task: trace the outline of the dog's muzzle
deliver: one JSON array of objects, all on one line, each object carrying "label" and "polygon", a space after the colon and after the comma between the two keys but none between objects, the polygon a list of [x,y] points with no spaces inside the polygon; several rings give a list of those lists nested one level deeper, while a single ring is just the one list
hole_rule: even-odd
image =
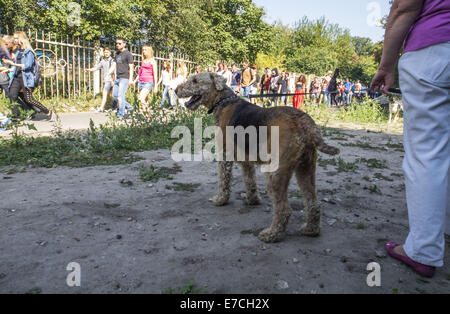
[{"label": "dog's muzzle", "polygon": [[195,95],[190,98],[190,99],[185,105],[186,108],[191,109],[195,109],[200,101],[201,101],[202,97],[201,95]]}]

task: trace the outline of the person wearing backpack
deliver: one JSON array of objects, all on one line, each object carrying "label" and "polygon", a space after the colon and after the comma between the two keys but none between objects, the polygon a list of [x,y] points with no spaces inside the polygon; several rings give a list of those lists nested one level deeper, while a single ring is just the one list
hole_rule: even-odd
[{"label": "person wearing backpack", "polygon": [[[32,110],[42,112],[46,115],[46,119],[50,120],[52,116],[52,112],[34,98],[32,94],[35,88],[39,86],[40,82],[40,67],[30,43],[26,36],[20,36],[17,41],[19,49],[17,53],[15,62],[5,59],[2,60],[3,63],[14,67],[13,74],[9,84],[9,94],[11,102],[12,103],[16,104],[19,97],[23,100],[23,103],[19,103],[23,110]],[[12,114],[17,118],[21,115],[17,105],[12,106]]]}]

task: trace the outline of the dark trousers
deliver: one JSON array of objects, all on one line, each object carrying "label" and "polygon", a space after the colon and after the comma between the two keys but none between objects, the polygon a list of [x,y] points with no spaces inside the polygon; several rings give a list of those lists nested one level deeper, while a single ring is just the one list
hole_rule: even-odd
[{"label": "dark trousers", "polygon": [[[23,79],[20,75],[13,80],[13,81],[9,89],[9,95],[11,102],[13,105],[11,109],[14,116],[18,117],[20,114],[19,107],[26,111],[33,110],[36,112],[42,112],[46,114],[50,111],[43,105],[35,99],[34,99],[32,95],[34,88],[29,88],[24,86]],[[19,103],[18,107],[16,103]]]},{"label": "dark trousers", "polygon": [[3,89],[5,97],[8,98],[9,98],[9,90],[8,85],[10,84],[6,83],[8,84],[0,84],[0,89]]}]

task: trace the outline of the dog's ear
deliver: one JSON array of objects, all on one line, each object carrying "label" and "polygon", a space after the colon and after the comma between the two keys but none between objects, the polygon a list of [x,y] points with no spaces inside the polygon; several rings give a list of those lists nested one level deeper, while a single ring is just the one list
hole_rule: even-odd
[{"label": "dog's ear", "polygon": [[210,76],[214,83],[216,88],[216,90],[221,91],[225,89],[226,85],[226,80],[223,76],[213,73],[211,73]]}]

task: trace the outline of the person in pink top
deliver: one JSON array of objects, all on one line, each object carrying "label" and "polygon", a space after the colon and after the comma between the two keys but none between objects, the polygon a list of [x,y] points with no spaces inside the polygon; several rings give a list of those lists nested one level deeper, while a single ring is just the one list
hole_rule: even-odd
[{"label": "person in pink top", "polygon": [[371,85],[377,90],[381,89],[387,94],[395,79],[395,68],[403,42],[404,50],[398,64],[400,87],[403,95],[404,113],[404,140],[405,156],[403,161],[409,222],[409,233],[404,244],[393,242],[386,243],[386,249],[391,256],[405,263],[422,276],[431,277],[435,274],[435,268],[443,266],[444,251],[446,238],[450,232],[450,78],[450,0],[395,0],[392,6],[386,29],[383,53],[380,65]]},{"label": "person in pink top", "polygon": [[147,98],[150,92],[157,93],[157,86],[156,82],[158,82],[157,77],[157,63],[154,58],[152,46],[145,45],[142,49],[142,58],[141,67],[139,71],[135,82],[139,79],[139,84],[138,88],[139,92],[139,99],[142,109],[148,111],[148,102]]}]

